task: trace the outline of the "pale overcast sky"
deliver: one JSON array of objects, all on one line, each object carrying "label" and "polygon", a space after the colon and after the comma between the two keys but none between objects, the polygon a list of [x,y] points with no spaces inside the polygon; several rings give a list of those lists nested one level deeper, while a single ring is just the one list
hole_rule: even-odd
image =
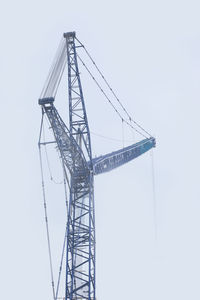
[{"label": "pale overcast sky", "polygon": [[[148,153],[116,171],[97,177],[95,181],[95,192],[97,239],[97,300],[123,299],[138,300],[200,300],[200,190],[199,177],[200,161],[199,157],[200,71],[200,1],[170,1],[104,1],[79,0],[75,1],[20,0],[2,2],[0,15],[1,57],[0,77],[1,81],[1,156],[1,173],[0,232],[1,236],[0,265],[1,299],[35,300],[52,299],[43,209],[38,152],[37,146],[41,113],[37,102],[49,69],[63,32],[76,31],[79,38],[88,48],[132,116],[157,137],[157,146],[154,152],[156,188],[158,239],[154,239],[154,228],[151,157]],[[91,130],[99,134],[121,139],[121,127],[115,115],[83,71],[83,87]],[[92,136],[94,155],[117,149],[123,145]],[[59,215],[55,215],[52,231],[63,234]],[[54,207],[60,207],[59,198],[55,192]],[[67,102],[62,104],[57,101],[64,115],[65,104],[67,116]],[[61,249],[54,245],[54,253]]]}]

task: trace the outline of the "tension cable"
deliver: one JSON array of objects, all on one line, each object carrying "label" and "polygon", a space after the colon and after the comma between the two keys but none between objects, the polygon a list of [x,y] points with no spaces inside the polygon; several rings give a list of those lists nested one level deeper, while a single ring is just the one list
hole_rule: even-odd
[{"label": "tension cable", "polygon": [[[59,299],[58,296],[59,289],[61,276],[64,257],[65,248],[67,236],[67,227],[66,225],[65,231],[61,257],[59,270],[57,283],[56,287],[56,291],[55,288],[54,277],[53,270],[52,255],[50,239],[49,224],[48,220],[47,205],[45,189],[44,180],[44,174],[42,161],[41,144],[45,146],[45,151],[48,169],[51,177],[51,180],[56,183],[53,179],[51,169],[50,167],[48,155],[45,143],[41,143],[41,139],[42,133],[43,131],[43,138],[45,142],[45,136],[43,120],[44,120],[44,111],[42,111],[42,118],[40,130],[39,141],[38,145],[39,147],[40,167],[41,171],[42,185],[43,197],[43,201],[45,216],[45,220],[47,236],[48,248],[49,258],[51,277],[51,282],[53,295],[53,299],[55,300]],[[65,199],[66,211],[68,215],[68,203],[67,194],[66,179],[68,184],[68,178],[66,173],[65,170],[63,161],[61,161],[63,172],[63,180]]]},{"label": "tension cable", "polygon": [[47,206],[46,197],[44,181],[44,175],[42,162],[41,147],[39,143],[39,149],[40,165],[41,173],[42,185],[43,197],[43,201],[45,217],[46,230],[47,236],[48,247],[49,259],[50,266],[51,278],[52,289],[53,295],[53,299],[56,300],[55,293],[54,277],[53,272],[52,255],[51,251],[50,236],[48,221],[47,210]]},{"label": "tension cable", "polygon": [[136,125],[148,135],[151,137],[151,134],[144,129],[141,125],[132,118],[120,100],[108,82],[103,74],[100,70],[99,68],[90,54],[84,45],[76,38],[76,39],[81,45],[85,51],[87,55],[90,59],[98,72],[109,89],[121,107],[127,116],[130,122],[132,122]]},{"label": "tension cable", "polygon": [[44,141],[43,146],[44,144],[45,155],[47,163],[47,165],[51,181],[52,181],[56,184],[62,184],[63,182],[64,181],[59,181],[59,182],[55,180],[52,174],[50,163],[47,149],[45,141],[46,140],[45,136],[45,132],[44,125],[42,125],[43,139]]},{"label": "tension cable", "polygon": [[125,123],[139,134],[146,138],[148,138],[147,136],[137,129],[129,122],[123,118],[121,114],[117,109],[108,96],[98,82],[89,69],[77,53],[77,57],[78,57],[82,64],[90,75],[92,79],[93,79],[95,83],[103,94],[112,107],[116,113],[120,118],[122,120],[124,120],[124,124]]},{"label": "tension cable", "polygon": [[157,208],[156,193],[155,176],[155,169],[154,162],[153,149],[150,154],[151,156],[152,175],[152,182],[153,198],[153,213],[154,221],[155,237],[156,242],[158,237],[157,218]]},{"label": "tension cable", "polygon": [[[99,134],[92,131],[90,131],[91,134],[95,136],[96,136],[109,140],[118,142],[122,142],[123,140],[123,139],[118,139],[102,135],[103,134]],[[134,140],[135,139],[131,140],[127,140],[125,139],[124,138],[124,142],[130,143],[128,142],[133,142]],[[133,132],[132,130],[131,132]]]}]

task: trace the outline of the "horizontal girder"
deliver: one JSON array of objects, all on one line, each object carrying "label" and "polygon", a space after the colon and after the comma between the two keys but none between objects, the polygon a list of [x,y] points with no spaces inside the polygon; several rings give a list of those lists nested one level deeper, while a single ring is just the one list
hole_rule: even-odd
[{"label": "horizontal girder", "polygon": [[121,166],[130,161],[141,155],[149,150],[153,147],[155,147],[155,140],[152,136],[151,138],[145,139],[137,143],[127,147],[121,149],[117,151],[112,152],[102,156],[92,159],[94,175],[96,175],[110,171],[116,168]]}]

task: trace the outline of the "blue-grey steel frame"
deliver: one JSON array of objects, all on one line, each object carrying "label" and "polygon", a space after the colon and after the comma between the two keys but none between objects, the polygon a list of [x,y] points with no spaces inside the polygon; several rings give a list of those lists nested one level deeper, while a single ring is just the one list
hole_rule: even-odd
[{"label": "blue-grey steel frame", "polygon": [[137,143],[124,148],[107,154],[93,159],[92,161],[94,173],[94,175],[96,175],[110,171],[125,164],[151,149],[153,147],[155,147],[155,138],[151,137],[143,140]]},{"label": "blue-grey steel frame", "polygon": [[75,40],[75,32],[64,33],[64,38],[66,38],[68,70],[68,82],[69,104],[69,119],[70,137],[75,139],[88,161],[88,169],[81,168],[73,172],[71,176],[71,182],[67,229],[67,255],[66,278],[66,299],[86,299],[90,300],[95,299],[95,226],[94,203],[93,173],[92,166],[92,157],[90,135],[81,83],[77,60]]},{"label": "blue-grey steel frame", "polygon": [[[71,177],[69,190],[70,194],[67,225],[66,270],[66,281],[65,300],[81,300],[85,299],[90,300],[96,300],[96,291],[95,286],[96,282],[95,273],[95,220],[94,197],[94,175],[96,175],[110,171],[130,161],[154,147],[155,147],[155,139],[151,137],[132,145],[114,152],[92,159],[90,134],[81,83],[77,60],[75,38],[75,32],[68,32],[63,35],[66,41],[68,70],[69,113],[69,130],[55,108],[53,95],[39,99],[39,103],[42,107],[42,113],[47,115],[62,159],[63,166],[68,169]],[[57,73],[56,68],[52,71]]]}]

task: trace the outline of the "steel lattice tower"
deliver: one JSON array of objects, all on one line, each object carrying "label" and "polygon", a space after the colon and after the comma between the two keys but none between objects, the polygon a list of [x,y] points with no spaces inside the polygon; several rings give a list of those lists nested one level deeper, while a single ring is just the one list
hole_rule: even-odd
[{"label": "steel lattice tower", "polygon": [[[42,110],[42,115],[46,114],[51,125],[55,140],[59,150],[66,178],[68,180],[67,172],[70,176],[69,201],[67,223],[66,262],[65,300],[76,300],[81,299],[96,300],[95,285],[95,222],[94,199],[94,176],[109,171],[126,163],[144,153],[155,146],[155,139],[151,136],[135,144],[105,155],[93,159],[92,155],[90,133],[81,83],[76,51],[81,45],[76,46],[76,37],[75,32],[69,32],[64,34],[64,38],[59,49],[57,56],[39,100]],[[68,88],[69,110],[69,130],[60,116],[54,105],[55,96],[66,64],[68,69]],[[39,146],[44,143],[39,142]]]},{"label": "steel lattice tower", "polygon": [[95,227],[94,204],[93,172],[92,167],[92,158],[90,136],[82,89],[78,66],[77,59],[75,41],[74,42],[75,33],[67,33],[63,35],[66,39],[68,70],[68,80],[69,102],[70,137],[76,139],[78,145],[85,154],[85,157],[88,162],[87,164],[74,169],[71,178],[71,183],[69,209],[67,235],[67,261],[66,294],[66,299],[76,299],[76,297],[92,299],[95,299]]}]

